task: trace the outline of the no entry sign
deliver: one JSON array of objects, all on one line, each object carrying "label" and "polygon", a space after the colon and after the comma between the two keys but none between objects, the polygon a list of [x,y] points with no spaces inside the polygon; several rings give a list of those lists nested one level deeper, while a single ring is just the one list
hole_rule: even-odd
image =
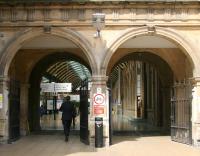
[{"label": "no entry sign", "polygon": [[105,94],[94,94],[93,99],[94,105],[105,105]]}]

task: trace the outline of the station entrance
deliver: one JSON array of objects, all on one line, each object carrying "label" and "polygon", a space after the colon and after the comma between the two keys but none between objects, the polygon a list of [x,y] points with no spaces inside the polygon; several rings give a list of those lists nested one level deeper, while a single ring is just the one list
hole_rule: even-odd
[{"label": "station entrance", "polygon": [[[80,117],[77,122],[81,122],[79,126],[75,125],[75,129],[80,130],[80,137],[82,141],[86,143],[94,141],[95,131],[94,118],[101,114],[104,120],[103,124],[104,128],[103,135],[104,140],[108,145],[108,139],[112,139],[114,135],[119,135],[123,134],[140,136],[143,135],[171,135],[172,140],[183,143],[191,144],[191,109],[192,93],[190,79],[193,75],[193,66],[192,61],[177,44],[158,36],[151,35],[134,37],[125,42],[115,50],[111,51],[104,55],[103,51],[97,51],[96,56],[92,57],[94,50],[91,45],[82,50],[80,45],[83,45],[84,41],[78,38],[75,43],[66,39],[47,34],[42,33],[43,35],[34,38],[24,43],[21,48],[15,54],[10,64],[5,67],[9,68],[8,73],[9,81],[9,120],[10,140],[17,138],[21,135],[25,135],[30,132],[54,129],[54,130],[61,129],[61,125],[59,122],[59,115],[58,111],[59,105],[62,101],[62,97],[69,94],[75,99],[79,94],[79,111]],[[93,107],[89,108],[89,103],[93,105],[93,101],[89,100],[88,78],[92,75],[92,89],[90,97],[93,97],[98,91],[107,94],[107,85],[110,92],[109,107],[107,103],[109,99],[106,97],[104,110],[100,112],[96,113]],[[72,83],[72,93],[48,93],[42,92],[40,88],[41,83]],[[41,117],[40,106],[44,105],[45,110]],[[96,49],[101,49],[102,44],[100,40]],[[90,120],[87,119],[90,112]],[[91,130],[89,134],[88,126]],[[89,44],[86,41],[84,45]],[[107,75],[109,78],[107,83]],[[86,53],[87,49],[90,52]]]},{"label": "station entrance", "polygon": [[[80,140],[86,144],[89,144],[88,118],[90,105],[89,104],[89,97],[88,80],[91,76],[91,70],[88,61],[82,51],[71,42],[57,37],[48,36],[42,36],[28,42],[16,54],[10,66],[9,75],[12,79],[9,80],[9,140],[13,141],[17,139],[22,135],[26,135],[33,132],[48,132],[64,130],[61,119],[62,114],[59,110],[65,96],[71,96],[71,101],[74,105],[76,109],[76,116],[73,121],[71,129],[76,134],[80,135]],[[44,84],[62,84],[66,83],[70,85],[70,90],[68,91],[57,92],[51,91],[43,91],[41,86]],[[57,49],[61,47],[67,49]],[[47,50],[46,44],[49,45]],[[59,45],[57,45],[58,41],[60,41]]]},{"label": "station entrance", "polygon": [[[191,112],[192,90],[192,86],[188,78],[193,76],[191,74],[192,67],[184,54],[177,47],[166,40],[158,37],[150,36],[143,36],[137,38],[131,39],[122,45],[111,58],[109,73],[109,77],[108,86],[110,90],[110,142],[113,143],[112,139],[116,135],[124,135],[140,137],[143,136],[152,136],[167,135],[171,136],[171,140],[187,144],[191,144]],[[182,57],[183,60],[178,62],[176,57]],[[158,38],[160,45],[155,44]]]}]

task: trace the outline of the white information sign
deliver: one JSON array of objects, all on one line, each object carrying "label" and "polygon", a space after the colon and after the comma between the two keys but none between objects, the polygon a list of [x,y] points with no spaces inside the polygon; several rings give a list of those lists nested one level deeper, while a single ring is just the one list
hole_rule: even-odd
[{"label": "white information sign", "polygon": [[40,88],[41,86],[41,91],[44,92],[55,92],[54,89],[54,83],[41,83]]},{"label": "white information sign", "polygon": [[0,109],[4,108],[3,107],[3,94],[0,94]]},{"label": "white information sign", "polygon": [[72,88],[72,84],[70,83],[55,83],[55,92],[71,92]]},{"label": "white information sign", "polygon": [[69,100],[73,101],[80,102],[80,96],[78,95],[70,95],[71,99]]},{"label": "white information sign", "polygon": [[70,83],[41,83],[41,84],[40,88],[41,86],[41,91],[44,92],[71,92],[72,88],[72,84]]}]

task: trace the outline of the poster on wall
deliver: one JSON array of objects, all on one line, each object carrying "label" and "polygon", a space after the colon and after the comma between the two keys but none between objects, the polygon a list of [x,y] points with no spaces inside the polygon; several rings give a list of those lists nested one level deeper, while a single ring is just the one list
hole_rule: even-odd
[{"label": "poster on wall", "polygon": [[58,110],[59,110],[63,102],[63,100],[57,100],[57,102],[56,106]]},{"label": "poster on wall", "polygon": [[4,108],[3,107],[3,94],[0,94],[0,109]]},{"label": "poster on wall", "polygon": [[47,100],[47,110],[53,110],[53,100]]}]

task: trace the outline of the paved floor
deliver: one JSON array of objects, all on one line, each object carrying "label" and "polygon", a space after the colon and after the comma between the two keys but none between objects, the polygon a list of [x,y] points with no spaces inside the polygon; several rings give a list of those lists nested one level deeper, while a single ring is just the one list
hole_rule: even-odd
[{"label": "paved floor", "polygon": [[[54,119],[54,115],[52,114],[43,115],[40,119],[40,125],[42,130],[63,130],[62,120],[61,119],[62,114],[61,112],[57,112],[59,113],[55,115],[56,119],[55,117],[55,121]],[[72,128],[78,130],[80,129],[80,127],[79,116],[77,116],[75,120],[76,121],[75,123],[75,127]]]},{"label": "paved floor", "polygon": [[32,135],[24,137],[17,141],[12,144],[0,145],[0,156],[67,156],[65,155],[72,156],[200,156],[200,149],[199,149],[186,145],[170,141],[170,137],[168,136],[139,137],[133,136],[115,136],[113,140],[114,144],[108,148],[96,149],[92,147],[80,143],[78,136],[70,136],[70,140],[67,143],[63,141],[64,136],[60,134],[54,135]]},{"label": "paved floor", "polygon": [[[157,127],[149,123],[147,120],[139,118],[134,118],[130,116],[124,116],[121,114],[116,114],[114,115],[113,116],[113,130],[116,131],[155,131],[160,131],[161,127]],[[57,112],[59,113],[55,115],[55,121],[54,119],[54,115],[52,114],[43,115],[40,119],[40,125],[42,130],[63,130],[62,120],[61,119],[62,114],[61,112]],[[73,129],[78,130],[80,130],[80,116],[77,116],[75,119],[75,127],[73,127]]]}]

